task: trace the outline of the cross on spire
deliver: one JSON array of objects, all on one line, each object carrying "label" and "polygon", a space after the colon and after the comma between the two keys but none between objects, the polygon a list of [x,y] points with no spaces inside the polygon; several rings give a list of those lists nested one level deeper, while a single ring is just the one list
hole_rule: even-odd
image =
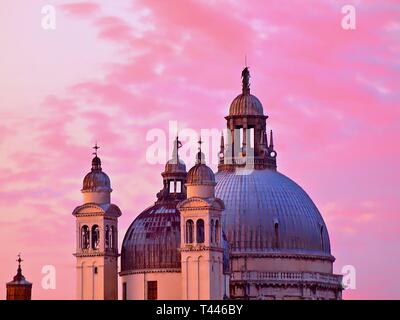
[{"label": "cross on spire", "polygon": [[97,141],[96,140],[95,146],[93,148],[95,151],[94,150],[93,155],[95,155],[97,158],[97,151],[100,147],[97,145]]},{"label": "cross on spire", "polygon": [[18,259],[16,260],[18,263],[20,268],[21,265],[21,261],[22,263],[23,261],[21,258],[21,253],[20,253],[16,256],[18,256]]},{"label": "cross on spire", "polygon": [[201,144],[203,144],[203,141],[201,140],[201,136],[199,136],[199,141],[198,142],[199,146],[198,149],[199,147],[199,152],[203,151],[201,149]]},{"label": "cross on spire", "polygon": [[14,280],[17,276],[18,277],[20,278],[22,275],[21,263],[23,260],[21,258],[21,253],[20,253],[16,256],[18,256],[18,259],[16,261],[18,262],[18,266],[17,273],[16,277],[14,277]]}]

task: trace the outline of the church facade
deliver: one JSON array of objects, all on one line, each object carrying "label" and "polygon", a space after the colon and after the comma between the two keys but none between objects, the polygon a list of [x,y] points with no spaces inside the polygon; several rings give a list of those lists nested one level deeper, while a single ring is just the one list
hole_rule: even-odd
[{"label": "church facade", "polygon": [[[277,152],[274,145],[272,130],[268,130],[263,107],[259,99],[250,93],[250,76],[247,66],[242,72],[242,92],[232,102],[226,119],[228,135],[221,137],[220,156],[218,170],[215,174],[205,163],[200,143],[195,165],[188,171],[179,156],[180,141],[176,139],[173,153],[162,174],[162,189],[157,195],[157,201],[137,216],[127,230],[119,253],[117,240],[119,208],[111,202],[111,185],[109,177],[103,172],[97,152],[92,162],[92,169],[83,180],[83,203],[72,212],[76,219],[76,245],[77,295],[78,299],[145,299],[203,299],[210,300],[233,299],[342,299],[342,276],[333,273],[334,258],[331,253],[328,231],[320,212],[305,191],[291,179],[277,171]],[[118,258],[121,254],[121,269],[118,271]],[[122,291],[118,296],[118,280]]]}]

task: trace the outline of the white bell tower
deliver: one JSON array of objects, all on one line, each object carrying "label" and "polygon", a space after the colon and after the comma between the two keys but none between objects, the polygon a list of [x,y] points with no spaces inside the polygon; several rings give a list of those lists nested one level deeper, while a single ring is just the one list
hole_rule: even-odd
[{"label": "white bell tower", "polygon": [[224,203],[219,199],[215,197],[214,190],[216,184],[214,174],[210,168],[203,163],[203,154],[199,151],[196,165],[189,170],[187,177],[187,199],[178,204],[178,209],[181,214],[181,249],[182,291],[182,299],[197,300],[223,300],[225,291],[224,285],[223,262],[223,252],[221,222],[221,214],[224,209]]},{"label": "white bell tower", "polygon": [[122,214],[118,207],[110,202],[110,195],[112,191],[109,177],[102,171],[100,158],[98,158],[97,153],[98,147],[96,143],[95,150],[95,156],[92,161],[92,169],[84,178],[82,191],[83,195],[83,205],[76,207],[72,214],[76,217],[76,251],[75,255],[76,259],[77,299],[82,300],[118,300],[118,218]]}]

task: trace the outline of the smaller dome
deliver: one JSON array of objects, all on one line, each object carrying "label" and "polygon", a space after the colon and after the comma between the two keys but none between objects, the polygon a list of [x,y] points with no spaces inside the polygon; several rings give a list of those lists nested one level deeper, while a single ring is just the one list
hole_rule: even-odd
[{"label": "smaller dome", "polygon": [[109,177],[102,170],[101,165],[101,161],[99,157],[95,156],[92,161],[92,168],[90,172],[84,177],[82,191],[85,192],[111,191],[111,183]]},{"label": "smaller dome", "polygon": [[171,159],[166,163],[165,168],[165,173],[186,173],[186,166],[184,162],[178,158],[178,162],[176,158],[175,159]]},{"label": "smaller dome", "polygon": [[231,104],[229,112],[229,116],[235,116],[252,115],[263,116],[263,107],[259,99],[255,96],[248,93],[242,93],[235,98]]},{"label": "smaller dome", "polygon": [[187,177],[187,184],[191,184],[210,185],[216,185],[215,178],[215,176],[212,170],[206,165],[202,163],[198,163],[193,167],[189,170]]}]

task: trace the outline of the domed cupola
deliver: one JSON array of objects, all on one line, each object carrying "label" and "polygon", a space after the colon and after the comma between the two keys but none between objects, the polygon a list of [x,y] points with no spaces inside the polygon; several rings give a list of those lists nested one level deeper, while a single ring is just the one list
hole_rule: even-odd
[{"label": "domed cupola", "polygon": [[92,168],[90,172],[84,177],[83,184],[82,192],[105,191],[111,191],[111,185],[110,180],[107,174],[102,171],[100,158],[96,155],[92,161]]},{"label": "domed cupola", "polygon": [[258,98],[253,95],[249,94],[242,93],[235,98],[231,104],[229,112],[229,116],[244,116],[242,115],[258,116],[263,115],[263,107],[261,103]]},{"label": "domed cupola", "polygon": [[242,93],[235,98],[230,107],[229,114],[225,118],[227,121],[227,127],[226,144],[223,136],[221,140],[220,157],[218,171],[234,171],[238,168],[255,169],[270,169],[277,170],[276,159],[277,154],[274,148],[272,137],[272,130],[270,136],[270,142],[268,145],[268,136],[266,128],[266,120],[268,116],[264,115],[263,107],[258,98],[250,94],[250,73],[248,67],[245,67],[242,72]]},{"label": "domed cupola", "polygon": [[186,176],[187,171],[186,170],[186,166],[184,162],[179,158],[178,150],[182,145],[178,138],[179,137],[177,137],[174,143],[174,147],[171,159],[167,161],[164,172],[162,174],[163,177],[169,175],[173,175],[182,173]]},{"label": "domed cupola", "polygon": [[96,145],[92,148],[96,150],[93,154],[96,156],[92,159],[92,167],[90,172],[84,177],[83,182],[83,186],[81,191],[84,195],[84,199],[85,203],[91,202],[98,203],[109,203],[110,199],[110,193],[112,192],[110,179],[107,174],[102,171],[101,163],[101,159],[97,156],[97,151],[100,147]]},{"label": "domed cupola", "polygon": [[229,112],[229,116],[263,116],[263,107],[259,99],[255,96],[250,93],[250,74],[247,66],[242,72],[242,93],[235,98],[231,104]]},{"label": "domed cupola", "polygon": [[175,141],[172,155],[171,159],[167,161],[164,172],[161,174],[163,178],[163,188],[157,195],[158,201],[183,200],[186,196],[186,190],[184,185],[186,181],[187,172],[185,163],[179,158],[179,154],[178,150],[182,145],[177,136]]},{"label": "domed cupola", "polygon": [[187,189],[187,197],[190,198],[196,194],[200,194],[204,198],[210,197],[214,197],[214,192],[216,184],[214,172],[205,164],[205,159],[204,155],[201,150],[201,146],[202,142],[200,138],[199,142],[199,151],[197,155],[196,164],[189,171],[187,177],[187,181],[186,185]]},{"label": "domed cupola", "polygon": [[215,186],[216,184],[215,180],[215,176],[212,170],[205,164],[204,159],[204,155],[205,154],[200,151],[197,155],[196,165],[189,170],[187,178],[187,185],[210,185]]}]

